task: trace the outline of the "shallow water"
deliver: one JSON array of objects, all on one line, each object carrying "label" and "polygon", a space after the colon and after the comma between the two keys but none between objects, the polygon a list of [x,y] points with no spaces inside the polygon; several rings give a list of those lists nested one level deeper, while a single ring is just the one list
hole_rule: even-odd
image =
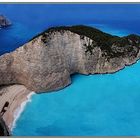
[{"label": "shallow water", "polygon": [[[83,76],[85,75],[76,75],[72,76],[72,84],[62,90],[48,94],[38,94],[32,96],[32,102],[28,103],[17,122],[15,127],[12,132],[14,136],[140,136],[140,88],[140,62],[113,74]],[[33,5],[12,5],[0,5],[1,12],[7,15],[11,19],[13,24],[11,27],[0,30],[0,55],[13,50],[25,43],[35,35],[47,28],[51,26],[82,24],[93,26],[113,35],[125,36],[131,33],[135,33],[140,34],[139,25],[140,21],[137,16],[140,12],[140,5],[73,5]],[[14,12],[19,14],[13,14]]]},{"label": "shallow water", "polygon": [[[27,104],[26,108],[17,122],[16,126],[12,133],[15,136],[140,136],[140,108],[139,110],[140,102],[140,93],[139,95],[140,87],[139,82],[140,76],[139,72],[140,66],[140,62],[119,72],[114,74],[100,75],[87,76],[81,75],[74,75],[72,78],[73,83],[68,87],[62,90],[48,94],[33,95],[32,102]],[[127,33],[123,30],[118,33],[116,29],[109,28],[108,25],[101,26],[100,23],[92,26],[94,26],[105,31],[109,33],[113,33],[120,36],[127,35]],[[21,39],[20,43],[26,41],[32,34]],[[18,33],[18,29],[24,29],[26,32],[25,27],[19,26],[16,30]],[[24,37],[24,32],[21,31]]]},{"label": "shallow water", "polygon": [[[139,93],[140,89],[139,81],[140,77],[140,63],[138,63],[114,74],[85,76],[83,75],[74,75],[72,78],[73,83],[68,87],[62,90],[48,94],[33,95],[32,102],[27,104],[26,108],[17,122],[15,127],[12,132],[14,136],[139,136],[140,134],[140,108],[139,110],[140,103],[139,99],[140,95]],[[17,34],[16,38],[18,38],[20,44],[16,44],[16,47],[23,42],[26,42],[35,32],[30,32],[27,37],[28,27],[21,25],[17,24],[16,28],[12,29],[11,35],[15,35],[16,33],[21,32],[20,36]],[[91,26],[97,27],[102,30],[109,33],[113,33],[120,36],[127,35],[129,31],[125,30],[119,30],[109,25],[93,24]],[[11,40],[13,47],[14,47],[13,37]],[[10,37],[10,31],[9,34]]]},{"label": "shallow water", "polygon": [[139,82],[140,76],[139,72],[140,68],[140,62],[132,66],[125,69],[114,74],[83,76],[85,75],[76,75],[72,77],[73,83],[68,87],[62,90],[48,94],[33,95],[31,103],[28,103],[26,108],[17,122],[16,128],[13,130],[13,134],[17,136],[74,136],[140,136],[140,91],[140,86]]},{"label": "shallow water", "polygon": [[[13,129],[13,135],[18,136],[140,136],[140,108],[139,110],[140,103],[140,93],[139,95],[140,87],[139,82],[140,76],[139,72],[140,68],[140,62],[113,74],[97,75],[84,76],[86,75],[76,75],[72,76],[73,83],[69,86],[59,91],[48,94],[43,94],[33,95],[32,102],[27,104],[26,108],[17,122],[15,129]],[[101,26],[99,23],[93,26],[95,26],[109,33],[113,32],[115,36],[116,35],[124,36],[128,33],[123,30],[118,32],[114,32],[118,30],[107,25]]]}]

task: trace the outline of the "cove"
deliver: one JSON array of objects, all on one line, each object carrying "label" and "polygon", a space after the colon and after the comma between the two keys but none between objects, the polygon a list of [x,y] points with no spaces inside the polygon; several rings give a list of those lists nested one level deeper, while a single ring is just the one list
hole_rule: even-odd
[{"label": "cove", "polygon": [[[140,103],[140,93],[139,95],[140,87],[139,82],[140,76],[139,72],[140,66],[140,61],[138,63],[127,67],[119,72],[112,74],[96,75],[92,75],[88,76],[77,74],[72,76],[72,84],[69,86],[61,90],[55,92],[43,94],[36,94],[32,96],[32,101],[28,103],[26,107],[17,121],[16,125],[12,132],[12,136],[140,136],[140,108],[139,110]],[[21,24],[16,23],[13,27],[7,28],[9,36],[11,35],[13,38],[20,30],[21,34],[17,42],[21,43],[26,41],[36,33],[32,32],[26,36],[28,32],[28,27],[24,26]],[[130,31],[125,29],[121,30],[112,27],[110,24],[108,25],[98,23],[96,24],[89,24],[109,33],[113,33],[120,36],[127,35]],[[7,37],[7,31],[5,35],[2,36],[7,38],[1,40],[5,40],[14,43],[13,39],[9,40],[10,38]],[[16,47],[19,45],[17,43]]]},{"label": "cove", "polygon": [[73,83],[68,87],[58,91],[50,93],[33,95],[32,102],[28,103],[25,109],[17,123],[16,127],[13,131],[13,135],[18,136],[139,136],[140,134],[140,96],[140,86],[139,82],[140,76],[139,72],[140,66],[140,61],[138,63],[128,67],[118,72],[113,74],[95,75],[86,76],[82,75],[76,75],[72,76]]},{"label": "cove", "polygon": [[[87,76],[78,74],[72,76],[72,84],[64,89],[55,92],[43,94],[37,94],[32,96],[32,101],[28,103],[17,122],[15,127],[12,132],[12,136],[140,136],[140,70],[140,62],[139,62],[113,74],[99,75],[93,75]],[[2,45],[0,51],[0,55],[13,50],[25,43],[34,36],[48,27],[53,26],[83,24],[92,26],[112,34],[122,36],[127,35],[130,33],[135,33],[139,34],[139,20],[134,15],[138,14],[139,5],[135,5],[131,6],[125,5],[125,7],[118,5],[122,10],[114,10],[115,6],[107,14],[105,9],[110,9],[113,5],[104,6],[106,5],[95,5],[89,9],[89,7],[83,5],[83,9],[79,8],[82,6],[61,6],[61,9],[58,4],[56,7],[49,5],[44,7],[37,5],[37,7],[26,5],[10,5],[6,8],[1,5],[1,11],[9,17],[13,21],[13,26],[6,29],[1,29],[0,32],[1,36],[0,41]],[[10,11],[18,12],[21,14],[14,14]],[[106,22],[101,19],[105,18]],[[132,14],[124,14],[128,12]],[[38,19],[35,23],[34,19]],[[70,10],[74,7],[74,10]],[[94,20],[93,17],[97,17]],[[57,12],[59,12],[59,17]]]}]

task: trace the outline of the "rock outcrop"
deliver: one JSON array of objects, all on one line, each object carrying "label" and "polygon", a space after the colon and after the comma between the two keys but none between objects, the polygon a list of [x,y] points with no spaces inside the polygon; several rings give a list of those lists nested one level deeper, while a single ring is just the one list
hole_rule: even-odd
[{"label": "rock outcrop", "polygon": [[6,27],[10,25],[11,25],[11,23],[7,18],[2,15],[0,15],[0,29],[2,27]]},{"label": "rock outcrop", "polygon": [[10,134],[9,130],[4,121],[2,117],[0,117],[0,136],[10,136]]},{"label": "rock outcrop", "polygon": [[62,27],[51,28],[37,36],[24,45],[17,49],[13,52],[5,54],[0,57],[0,85],[21,84],[26,86],[29,90],[39,92],[44,92],[56,90],[60,89],[70,84],[71,80],[70,75],[76,73],[87,74],[92,74],[113,73],[119,70],[124,68],[126,65],[130,65],[136,62],[140,57],[140,37],[137,35],[129,35],[124,37],[112,36],[94,28],[80,25],[82,26]]}]

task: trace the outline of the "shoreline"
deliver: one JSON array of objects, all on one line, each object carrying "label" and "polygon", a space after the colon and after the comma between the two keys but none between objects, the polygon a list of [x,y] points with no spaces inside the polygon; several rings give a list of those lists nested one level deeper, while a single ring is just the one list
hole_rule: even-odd
[{"label": "shoreline", "polygon": [[2,112],[4,104],[7,102],[8,102],[8,107],[5,108],[5,110],[6,110],[2,116],[3,120],[4,120],[6,125],[10,131],[10,133],[11,133],[13,129],[16,125],[16,122],[19,118],[21,114],[24,110],[26,106],[27,103],[31,101],[31,98],[34,93],[35,95],[35,92],[29,91],[25,86],[21,85],[12,85],[7,87],[7,86],[2,88],[1,90],[0,88],[0,111]]},{"label": "shoreline", "polygon": [[[16,127],[16,123],[17,121],[20,117],[22,113],[26,107],[27,103],[30,102],[31,102],[31,97],[35,94],[36,94],[35,92],[28,90],[25,86],[21,85],[8,85],[10,86],[6,86],[0,87],[0,112],[3,108],[3,106],[7,101],[9,102],[9,106],[6,108],[6,112],[2,115],[2,119],[4,120],[5,124],[7,127],[10,133],[12,133],[13,129]],[[130,64],[126,65],[121,69],[118,70],[118,71],[107,73],[102,73],[103,75],[106,74],[113,74],[124,69],[124,68],[139,62],[139,59],[136,60],[136,61]],[[87,74],[90,75],[97,75],[95,74]],[[65,87],[64,87],[62,88],[67,88]],[[83,75],[85,75],[84,73]]]},{"label": "shoreline", "polygon": [[33,94],[34,96],[35,92],[30,92],[26,97],[26,99],[22,102],[18,105],[20,106],[17,106],[17,107],[13,113],[13,120],[10,125],[10,131],[12,132],[15,127],[16,127],[16,123],[20,117],[22,113],[26,107],[27,103],[31,102],[31,98]]}]

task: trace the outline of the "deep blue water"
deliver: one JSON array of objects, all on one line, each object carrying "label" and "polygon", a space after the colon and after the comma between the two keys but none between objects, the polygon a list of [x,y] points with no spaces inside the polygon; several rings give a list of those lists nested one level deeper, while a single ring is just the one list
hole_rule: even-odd
[{"label": "deep blue water", "polygon": [[[139,83],[140,75],[140,62],[114,74],[98,75],[87,76],[81,75],[74,75],[72,78],[72,85],[62,90],[48,94],[33,95],[32,102],[27,104],[26,108],[17,122],[15,129],[13,131],[13,135],[18,136],[91,136],[140,136],[140,87]],[[13,4],[5,5],[0,4],[0,12],[6,15],[14,24],[10,27],[0,30],[0,54],[13,50],[26,42],[35,35],[47,28],[53,26],[83,24],[93,26],[112,34],[122,36],[132,33],[140,34],[140,28],[139,30],[140,20],[139,16],[140,12],[140,5],[119,4],[115,5],[110,4],[102,5],[97,4],[89,5],[85,4],[69,5],[37,5],[39,4],[33,5],[27,4],[17,5]]]},{"label": "deep blue water", "polygon": [[[9,52],[22,45],[29,40],[35,35],[43,31],[49,27],[53,26],[70,25],[82,24],[89,25],[94,25],[94,26],[104,30],[104,29],[110,30],[111,34],[126,35],[130,33],[135,33],[140,34],[140,30],[138,29],[140,24],[140,19],[138,15],[140,15],[140,4],[54,4],[0,4],[0,14],[3,14],[9,18],[13,24],[14,25],[6,29],[1,29],[0,34],[0,43],[1,41],[0,50],[0,55],[6,53],[4,52]],[[104,25],[108,26],[109,24],[109,29],[105,29],[104,26]]]}]

